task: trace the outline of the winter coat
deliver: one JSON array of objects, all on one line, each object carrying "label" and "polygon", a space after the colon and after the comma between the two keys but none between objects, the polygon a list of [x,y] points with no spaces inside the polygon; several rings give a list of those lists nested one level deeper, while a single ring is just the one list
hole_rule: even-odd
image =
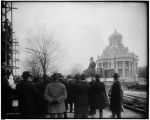
[{"label": "winter coat", "polygon": [[76,81],[72,79],[73,80],[69,80],[68,83],[68,96],[67,100],[68,98],[68,103],[73,103],[75,98],[75,86],[76,84],[75,83]]},{"label": "winter coat", "polygon": [[107,100],[106,96],[107,98],[105,86],[104,83],[103,83],[99,81],[91,81],[90,84],[91,88],[90,86],[89,97],[89,104],[91,109],[104,109],[106,105]]},{"label": "winter coat", "polygon": [[[54,81],[56,82],[52,82],[47,85],[46,88],[44,96],[45,98],[48,102],[48,113],[62,113],[66,111],[65,108],[65,104],[64,102],[67,97],[67,93],[65,85],[59,82],[60,81]],[[53,104],[51,104],[53,100],[55,100],[59,103]]]},{"label": "winter coat", "polygon": [[39,96],[37,100],[36,99],[37,105],[37,114],[40,118],[40,116],[44,116],[47,112],[47,108],[48,104],[47,106],[47,100],[45,100],[44,95],[43,97],[45,90],[46,87],[44,83],[40,82],[35,84],[39,92]]},{"label": "winter coat", "polygon": [[88,112],[89,108],[89,106],[88,93],[90,88],[89,84],[85,81],[80,81],[80,82],[76,84],[75,91],[75,112]]},{"label": "winter coat", "polygon": [[10,86],[9,85],[8,81],[6,77],[2,77],[1,82],[1,106],[2,104],[1,109],[1,113],[2,111],[1,115],[2,119],[8,118],[7,117],[7,113],[11,112],[12,101],[11,96],[12,98],[12,90]]},{"label": "winter coat", "polygon": [[19,106],[21,114],[21,118],[35,118],[36,116],[36,101],[38,98],[39,93],[36,87],[30,82],[26,80],[24,80],[20,82],[17,86],[17,91],[19,99]]},{"label": "winter coat", "polygon": [[120,81],[118,80],[116,80],[113,84],[111,89],[110,92],[110,106],[111,110],[117,112],[121,112],[123,108],[122,106],[123,104],[123,92]]}]

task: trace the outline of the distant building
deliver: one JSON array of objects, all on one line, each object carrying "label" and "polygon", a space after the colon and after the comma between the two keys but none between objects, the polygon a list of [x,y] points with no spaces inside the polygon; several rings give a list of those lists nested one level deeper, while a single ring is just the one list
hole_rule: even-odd
[{"label": "distant building", "polygon": [[143,67],[138,67],[138,78],[145,78],[145,80],[148,76],[147,71],[147,67],[145,66]]},{"label": "distant building", "polygon": [[133,53],[129,52],[128,48],[123,46],[122,39],[122,35],[115,30],[113,34],[109,36],[109,44],[103,51],[102,55],[97,57],[96,65],[97,67],[97,74],[100,71],[104,71],[108,70],[113,69],[120,75],[120,79],[127,80],[127,81],[134,80],[138,77],[138,56]]}]

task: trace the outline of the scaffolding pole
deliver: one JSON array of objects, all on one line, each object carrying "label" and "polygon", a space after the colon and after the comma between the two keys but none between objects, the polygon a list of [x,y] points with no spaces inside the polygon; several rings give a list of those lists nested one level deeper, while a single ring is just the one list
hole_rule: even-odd
[{"label": "scaffolding pole", "polygon": [[5,72],[5,75],[6,73],[8,77],[9,75],[14,73],[14,71],[17,71],[13,69],[19,69],[19,68],[16,63],[16,57],[18,53],[12,51],[16,51],[17,48],[16,47],[14,43],[13,44],[14,40],[14,36],[13,33],[14,35],[13,26],[13,9],[17,9],[18,8],[14,8],[12,4],[14,3],[10,1],[2,1],[1,4],[3,5],[1,5],[2,7],[1,12],[2,18],[1,16],[2,20],[1,22],[2,28],[2,44],[1,42],[2,48],[2,59],[1,63],[2,67],[2,72]]}]

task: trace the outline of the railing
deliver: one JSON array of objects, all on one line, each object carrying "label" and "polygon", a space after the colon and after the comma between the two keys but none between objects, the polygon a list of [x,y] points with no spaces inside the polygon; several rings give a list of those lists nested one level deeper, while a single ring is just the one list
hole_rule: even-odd
[{"label": "railing", "polygon": [[129,95],[125,94],[124,97],[124,107],[125,107],[134,111],[139,112],[143,114],[147,114],[147,102],[146,98],[138,97],[139,96]]}]

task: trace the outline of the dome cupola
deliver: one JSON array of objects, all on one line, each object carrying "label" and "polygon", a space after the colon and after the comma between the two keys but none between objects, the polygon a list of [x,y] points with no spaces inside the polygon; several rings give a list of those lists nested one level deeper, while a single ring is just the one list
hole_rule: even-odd
[{"label": "dome cupola", "polygon": [[118,30],[114,30],[114,34],[113,32],[109,37],[109,46],[114,47],[122,47],[123,46],[122,39],[122,35],[121,34],[116,31]]}]

